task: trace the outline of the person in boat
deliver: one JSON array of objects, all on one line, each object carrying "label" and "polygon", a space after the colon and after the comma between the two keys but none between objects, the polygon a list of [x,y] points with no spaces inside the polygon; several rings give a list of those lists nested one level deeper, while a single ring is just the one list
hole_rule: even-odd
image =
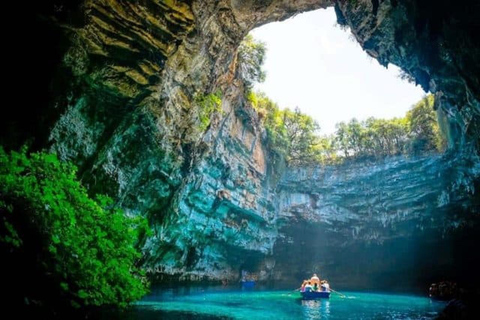
[{"label": "person in boat", "polygon": [[313,290],[313,288],[310,281],[308,281],[304,289],[304,292],[312,292]]},{"label": "person in boat", "polygon": [[330,290],[329,283],[325,280],[323,280],[321,285],[322,291],[329,292]]},{"label": "person in boat", "polygon": [[301,293],[302,292],[305,292],[305,287],[308,283],[308,280],[304,280],[300,288]]},{"label": "person in boat", "polygon": [[316,292],[320,291],[319,290],[319,287],[317,283],[314,283],[313,287],[313,291]]},{"label": "person in boat", "polygon": [[320,280],[316,273],[314,273],[310,280],[312,284],[317,284],[317,286],[320,286]]}]

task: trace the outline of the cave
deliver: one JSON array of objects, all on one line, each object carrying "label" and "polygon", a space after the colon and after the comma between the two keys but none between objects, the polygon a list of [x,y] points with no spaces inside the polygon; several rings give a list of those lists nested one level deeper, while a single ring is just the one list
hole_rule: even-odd
[{"label": "cave", "polygon": [[[106,193],[130,216],[147,216],[152,233],[143,242],[141,262],[153,280],[167,278],[174,282],[205,282],[238,281],[242,265],[265,282],[297,282],[318,269],[331,279],[337,278],[338,288],[424,292],[432,282],[449,279],[472,289],[480,285],[478,249],[480,209],[480,53],[478,20],[480,5],[475,1],[391,0],[211,1],[181,0],[171,1],[74,1],[52,0],[26,8],[11,3],[11,11],[26,11],[32,32],[27,42],[20,34],[7,34],[15,49],[8,58],[13,77],[7,92],[19,98],[8,115],[2,110],[0,143],[7,151],[27,145],[31,151],[46,150],[56,153],[59,159],[76,164],[82,183],[91,194]],[[448,147],[446,154],[408,159],[398,158],[355,166],[290,168],[269,156],[259,118],[243,96],[244,88],[236,70],[238,45],[252,29],[267,23],[286,19],[299,13],[333,6],[340,25],[347,25],[365,52],[386,67],[390,63],[400,67],[414,81],[436,96],[434,108],[445,119]],[[201,126],[201,100],[221,91],[220,110],[212,113],[206,126]]]}]

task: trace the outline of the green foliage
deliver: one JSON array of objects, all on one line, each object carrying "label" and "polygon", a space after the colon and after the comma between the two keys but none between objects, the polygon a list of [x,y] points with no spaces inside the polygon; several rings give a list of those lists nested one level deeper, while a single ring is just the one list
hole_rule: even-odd
[{"label": "green foliage", "polygon": [[293,112],[286,108],[283,112],[283,123],[286,129],[288,145],[287,154],[287,161],[289,164],[296,165],[318,162],[320,161],[318,150],[319,138],[317,134],[320,129],[319,124],[309,116],[301,113],[298,107]]},{"label": "green foliage", "polygon": [[356,158],[371,157],[380,158],[388,156],[403,154],[416,154],[428,152],[439,152],[445,150],[445,140],[440,131],[436,118],[436,114],[433,109],[434,97],[431,95],[424,98],[411,109],[404,118],[396,118],[388,120],[371,118],[363,122],[359,122],[355,118],[348,123],[343,122],[338,124],[335,139],[336,144],[338,149],[345,158]]},{"label": "green foliage", "polygon": [[220,92],[214,92],[216,93],[211,93],[207,95],[197,96],[195,99],[195,103],[198,107],[198,115],[200,123],[199,128],[201,132],[204,132],[208,127],[210,123],[212,114],[215,112],[221,111],[221,96]]},{"label": "green foliage", "polygon": [[286,129],[283,120],[283,113],[276,104],[263,94],[257,94],[257,112],[263,115],[264,124],[267,134],[267,147],[273,152],[276,157],[286,158],[288,150],[288,138]]},{"label": "green foliage", "polygon": [[247,89],[251,89],[256,82],[262,82],[265,80],[266,74],[262,67],[265,59],[266,51],[266,47],[264,43],[255,40],[251,35],[247,35],[240,45],[238,51],[238,69]]},{"label": "green foliage", "polygon": [[251,104],[261,117],[267,133],[267,146],[274,157],[280,157],[286,160],[291,165],[296,164],[307,164],[321,161],[324,151],[320,146],[322,142],[316,133],[320,129],[317,123],[309,116],[301,113],[297,107],[294,111],[288,109],[282,110],[263,93],[256,93],[250,92],[247,97]]},{"label": "green foliage", "polygon": [[[294,111],[288,109],[282,110],[263,93],[255,93],[250,90],[256,81],[263,81],[265,75],[262,69],[266,50],[264,44],[255,41],[252,36],[247,36],[240,46],[238,54],[240,72],[246,89],[245,94],[246,98],[257,112],[264,125],[267,135],[267,147],[273,157],[285,159],[289,165],[303,165],[317,163],[337,163],[345,159],[378,158],[403,154],[414,154],[443,151],[446,143],[439,127],[433,107],[434,99],[432,95],[426,97],[412,108],[404,118],[384,119],[371,118],[361,122],[355,119],[337,124],[337,130],[334,136],[320,136],[318,132],[320,129],[317,123],[309,116],[301,113],[297,107]],[[408,73],[401,72],[400,77],[407,80],[413,80]],[[356,1],[351,0],[351,4],[355,5]]]},{"label": "green foliage", "polygon": [[[32,153],[29,157],[25,150],[8,154],[0,146],[0,243],[3,253],[7,252],[10,258],[3,261],[4,267],[8,263],[13,271],[30,280],[22,294],[31,299],[41,300],[48,294],[53,295],[56,302],[61,300],[77,307],[89,305],[110,305],[123,306],[140,298],[146,291],[146,284],[143,279],[143,274],[134,264],[140,255],[135,246],[139,239],[139,235],[145,233],[148,227],[145,218],[127,218],[122,211],[114,207],[110,198],[100,195],[94,200],[89,197],[86,191],[76,179],[76,169],[72,164],[60,162],[55,155],[44,153]],[[16,268],[28,268],[28,272],[17,272]]]},{"label": "green foliage", "polygon": [[434,99],[433,95],[429,95],[420,101],[408,112],[406,117],[410,127],[410,131],[412,135],[411,152],[416,153],[434,151],[438,150],[441,151],[446,148],[446,142],[440,131],[436,113],[433,108],[434,103]]},{"label": "green foliage", "polygon": [[299,109],[292,111],[288,109],[280,110],[277,105],[262,93],[249,92],[247,98],[258,113],[263,121],[267,134],[267,146],[270,151],[277,156],[286,159],[289,165],[302,165],[315,163],[334,164],[346,159],[379,158],[403,154],[407,155],[429,152],[437,152],[445,150],[445,142],[438,125],[433,107],[433,96],[426,97],[412,108],[404,118],[384,119],[369,118],[365,121],[359,121],[355,119],[337,124],[334,136],[319,136],[319,125],[310,117],[301,113]]},{"label": "green foliage", "polygon": [[353,119],[348,123],[342,122],[338,124],[335,138],[337,146],[345,158],[354,157],[358,158],[365,157],[382,157],[401,154],[405,152],[408,138],[408,124],[405,118],[400,119],[396,118],[390,120],[370,118],[363,122]]}]

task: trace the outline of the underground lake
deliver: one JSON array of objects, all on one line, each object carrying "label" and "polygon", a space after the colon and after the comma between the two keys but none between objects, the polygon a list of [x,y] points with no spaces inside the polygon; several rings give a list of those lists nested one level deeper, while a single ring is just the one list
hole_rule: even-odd
[{"label": "underground lake", "polygon": [[477,303],[480,297],[480,6],[479,0],[47,0],[31,3],[8,1],[3,8],[5,15],[16,19],[4,19],[4,102],[0,117],[0,253],[4,314],[22,318],[83,319],[480,319]]}]

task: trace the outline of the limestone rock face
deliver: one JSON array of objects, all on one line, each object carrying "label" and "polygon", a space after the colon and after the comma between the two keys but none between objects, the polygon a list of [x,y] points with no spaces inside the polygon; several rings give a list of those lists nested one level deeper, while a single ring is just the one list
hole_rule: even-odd
[{"label": "limestone rock face", "polygon": [[[64,111],[50,132],[51,147],[61,158],[76,161],[83,173],[83,180],[93,192],[109,192],[131,214],[144,214],[151,220],[155,235],[146,241],[144,263],[155,275],[174,274],[194,278],[208,275],[209,279],[237,278],[238,266],[248,261],[259,261],[272,250],[277,235],[272,190],[266,177],[270,170],[262,136],[263,132],[256,115],[243,99],[243,86],[235,73],[236,49],[243,38],[254,26],[288,17],[303,10],[325,7],[328,1],[299,1],[293,6],[290,1],[255,2],[199,1],[131,1],[85,1],[86,18],[83,25],[72,31],[70,45],[63,58],[62,64],[76,80],[63,99]],[[197,99],[217,90],[222,93],[221,111],[213,114],[208,130],[201,130],[200,119],[201,107]]]},{"label": "limestone rock face", "polygon": [[[474,254],[465,247],[452,248],[452,242],[464,240],[463,246],[480,236],[476,235],[480,220],[480,199],[473,190],[479,186],[480,174],[480,165],[468,158],[461,159],[444,156],[429,156],[414,159],[395,158],[373,163],[366,162],[332,167],[312,168],[294,168],[288,169],[279,185],[279,229],[283,237],[275,244],[274,258],[279,262],[274,278],[285,279],[320,270],[325,277],[335,279],[339,285],[389,289],[422,286],[430,280],[448,274],[467,281],[473,280],[471,271],[478,267]],[[456,261],[453,262],[452,251],[456,251]]]},{"label": "limestone rock face", "polygon": [[277,236],[275,217],[273,190],[269,188],[267,176],[267,154],[262,142],[261,131],[255,113],[251,113],[252,118],[246,118],[244,112],[239,112],[243,101],[231,98],[237,104],[233,104],[227,98],[221,104],[223,116],[214,117],[208,131],[191,154],[188,170],[184,174],[183,180],[170,203],[170,217],[155,222],[155,235],[147,241],[145,249],[145,264],[161,279],[166,275],[178,275],[181,279],[202,279],[207,278],[211,280],[232,279],[238,278],[239,266],[251,260],[257,262],[270,253]]},{"label": "limestone rock face", "polygon": [[[37,94],[24,95],[23,103],[32,109],[18,108],[12,118],[1,118],[2,143],[14,146],[33,136],[37,147],[48,147],[63,159],[73,161],[79,166],[83,183],[93,192],[109,193],[130,215],[141,214],[149,218],[154,234],[145,244],[143,263],[153,276],[200,279],[236,279],[241,269],[257,271],[263,279],[279,277],[289,261],[300,259],[287,251],[306,239],[299,237],[299,227],[318,228],[333,236],[325,248],[349,248],[369,255],[377,252],[367,245],[411,243],[394,239],[425,239],[420,230],[432,230],[439,238],[452,227],[472,224],[478,215],[478,155],[480,100],[479,84],[478,5],[474,0],[464,2],[409,0],[358,1],[298,0],[239,1],[159,0],[51,0],[31,7],[32,41],[40,50],[29,58],[34,70],[24,69],[20,74],[32,74]],[[240,42],[251,29],[266,23],[288,18],[298,13],[334,5],[340,23],[348,25],[366,52],[383,64],[395,63],[427,90],[434,92],[450,138],[451,156],[409,160],[399,159],[361,167],[315,169],[311,179],[306,179],[307,169],[289,169],[277,185],[283,169],[270,161],[264,142],[265,134],[255,113],[243,97],[244,88],[236,72],[236,51]],[[202,127],[202,97],[221,91],[221,106],[211,115],[208,127]],[[303,262],[294,267],[300,273],[314,264]],[[18,41],[23,51],[31,50],[29,42]],[[344,266],[352,261],[338,259]],[[378,264],[378,273],[387,266]],[[310,254],[315,246],[304,249]]]}]

